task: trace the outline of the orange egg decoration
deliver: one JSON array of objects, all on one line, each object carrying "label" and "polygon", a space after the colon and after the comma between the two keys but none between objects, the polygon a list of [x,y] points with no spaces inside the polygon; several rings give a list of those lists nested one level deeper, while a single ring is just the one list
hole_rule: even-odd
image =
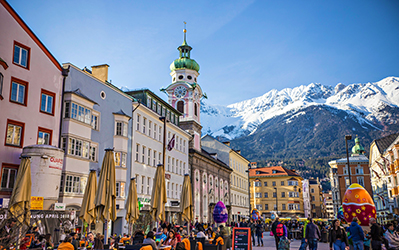
[{"label": "orange egg decoration", "polygon": [[360,184],[354,183],[347,189],[344,195],[342,204],[345,219],[348,223],[352,222],[353,218],[356,217],[359,219],[359,224],[362,226],[369,226],[369,218],[376,218],[376,211],[374,203],[370,195]]}]

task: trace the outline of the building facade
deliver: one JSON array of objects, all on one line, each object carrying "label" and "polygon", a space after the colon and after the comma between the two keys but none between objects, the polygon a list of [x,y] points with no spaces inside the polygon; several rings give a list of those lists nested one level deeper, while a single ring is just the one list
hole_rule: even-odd
[{"label": "building facade", "polygon": [[326,218],[331,219],[335,218],[334,217],[334,209],[333,204],[332,193],[331,191],[327,193],[323,193],[324,201],[326,209]]},{"label": "building facade", "polygon": [[[132,177],[136,177],[137,190],[140,203],[143,211],[149,211],[153,184],[157,165],[160,164],[165,164],[165,174],[167,194],[166,215],[168,221],[177,223],[180,202],[180,196],[185,174],[190,172],[188,159],[189,141],[192,137],[188,133],[179,127],[179,116],[182,114],[148,89],[141,89],[143,90],[130,91],[126,93],[134,97],[133,108],[133,129],[132,134],[133,144],[132,170],[131,168]],[[163,154],[164,138],[164,123],[159,117],[167,117],[166,130],[166,138],[165,145],[168,145],[170,141],[174,138],[174,147],[169,149],[165,150],[165,159]]]},{"label": "building facade", "polygon": [[377,215],[377,221],[382,224],[386,224],[387,222],[397,218],[399,216],[398,191],[399,155],[399,134],[392,134],[381,138],[377,139],[372,142],[370,148],[370,163],[369,163],[371,174],[371,182],[373,193],[373,199],[376,207]]},{"label": "building facade", "polygon": [[349,156],[349,161],[351,180],[349,180],[347,158],[340,159],[329,162],[330,168],[330,175],[332,194],[334,210],[335,215],[338,211],[338,210],[342,203],[342,198],[343,198],[347,188],[353,183],[357,183],[365,188],[370,195],[372,195],[372,192],[370,176],[369,162],[368,158],[364,155],[365,151],[363,147],[361,146],[358,137],[355,140],[355,145],[352,149],[352,153],[350,157]]},{"label": "building facade", "polygon": [[324,218],[325,216],[325,206],[323,202],[323,195],[321,185],[318,178],[316,179],[309,179],[310,202],[311,208],[311,217],[314,218]]},{"label": "building facade", "polygon": [[236,151],[231,148],[229,142],[222,143],[217,140],[210,135],[206,135],[201,138],[201,144],[203,149],[211,153],[216,154],[218,159],[229,165],[229,167],[233,170],[230,177],[230,192],[231,214],[231,219],[234,221],[238,221],[242,218],[249,218],[250,213],[249,208],[249,198],[248,193],[249,189],[248,184],[248,175],[246,171],[250,163],[251,162],[241,155],[240,151]]},{"label": "building facade", "polygon": [[0,132],[4,136],[0,145],[0,157],[1,175],[0,198],[9,198],[14,185],[20,162],[20,156],[24,147],[36,144],[44,144],[58,147],[59,143],[60,111],[63,78],[67,76],[58,62],[50,52],[9,4],[5,0],[0,0],[0,31],[1,35],[0,44],[0,108],[1,112],[0,123]]},{"label": "building facade", "polygon": [[[91,72],[88,68],[80,69],[69,63],[62,66],[69,70],[69,76],[66,80],[62,111],[63,115],[61,131],[61,147],[65,153],[64,162],[61,179],[59,202],[66,204],[66,210],[80,211],[83,195],[90,170],[96,170],[99,176],[106,149],[113,149],[116,169],[116,186],[117,196],[116,200],[117,212],[117,220],[109,225],[113,233],[123,233],[125,226],[125,204],[131,171],[131,156],[132,106],[133,98],[108,82],[108,64],[93,66]],[[101,223],[96,223],[96,231],[100,231],[103,226]]]},{"label": "building facade", "polygon": [[304,217],[304,206],[302,188],[302,184],[303,178],[297,174],[294,170],[290,170],[279,166],[275,166],[271,167],[253,168],[249,170],[251,202],[251,206],[257,209],[264,218],[270,218],[272,212],[276,212],[281,217]]}]

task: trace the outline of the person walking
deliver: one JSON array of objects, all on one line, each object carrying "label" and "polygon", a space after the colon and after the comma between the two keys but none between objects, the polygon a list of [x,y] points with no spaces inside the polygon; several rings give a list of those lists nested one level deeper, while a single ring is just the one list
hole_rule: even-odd
[{"label": "person walking", "polygon": [[255,246],[255,240],[256,228],[256,224],[252,218],[250,222],[251,234],[253,246]]},{"label": "person walking", "polygon": [[256,233],[258,245],[257,246],[259,247],[261,243],[262,248],[263,246],[263,226],[260,220],[258,220],[256,227]]},{"label": "person walking", "polygon": [[311,218],[310,217],[309,222],[306,227],[305,236],[305,241],[308,242],[310,250],[317,250],[317,246],[318,242],[321,238],[321,234],[318,226],[313,223],[313,219]]},{"label": "person walking", "polygon": [[279,238],[277,235],[277,227],[280,223],[279,221],[279,217],[276,217],[274,222],[273,222],[271,230],[272,230],[273,235],[275,239],[275,242],[276,250],[278,250]]},{"label": "person walking", "polygon": [[375,218],[370,218],[369,222],[370,222],[371,227],[370,230],[371,244],[371,248],[374,250],[381,250],[382,248],[382,243],[383,231],[380,225],[376,222]]},{"label": "person walking", "polygon": [[329,232],[329,238],[330,250],[348,250],[349,248],[349,244],[347,236],[345,229],[340,226],[340,221],[337,219],[335,219]]},{"label": "person walking", "polygon": [[364,234],[363,230],[359,224],[358,223],[358,218],[356,217],[354,217],[351,224],[349,228],[349,230],[353,244],[354,248],[354,250],[364,250]]}]

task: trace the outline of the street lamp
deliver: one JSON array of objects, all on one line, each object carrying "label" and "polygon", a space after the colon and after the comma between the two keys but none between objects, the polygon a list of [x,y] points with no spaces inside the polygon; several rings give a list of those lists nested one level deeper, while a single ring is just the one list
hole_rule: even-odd
[{"label": "street lamp", "polygon": [[276,195],[276,214],[278,214],[278,198],[277,189],[275,186],[274,188]]},{"label": "street lamp", "polygon": [[251,163],[248,164],[248,169],[246,171],[248,175],[248,196],[249,212],[249,218],[251,214],[251,210],[250,197],[250,184],[251,186],[250,181],[249,172],[251,171],[249,171],[251,168]]},{"label": "street lamp", "polygon": [[[348,140],[352,140],[352,136],[350,135],[346,135],[345,137],[346,151],[347,159],[348,171],[349,181],[349,185],[351,185],[351,177],[350,164],[349,159],[348,144]],[[345,184],[346,186],[346,183]]]}]

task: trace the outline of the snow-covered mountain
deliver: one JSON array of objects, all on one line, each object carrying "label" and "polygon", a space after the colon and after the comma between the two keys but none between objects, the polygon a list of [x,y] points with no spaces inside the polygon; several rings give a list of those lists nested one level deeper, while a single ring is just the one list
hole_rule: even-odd
[{"label": "snow-covered mountain", "polygon": [[276,90],[272,90],[259,97],[225,106],[210,105],[203,101],[201,107],[201,122],[203,126],[203,133],[230,139],[238,138],[244,135],[254,134],[262,123],[278,116],[285,115],[285,123],[288,124],[296,117],[306,115],[306,111],[309,107],[321,105],[329,110],[344,111],[353,116],[364,129],[374,128],[376,130],[384,130],[384,124],[395,124],[399,122],[392,118],[392,114],[389,111],[390,107],[396,110],[399,106],[399,78],[395,77],[388,77],[380,81],[373,83],[356,83],[346,86],[340,83],[333,87],[329,86],[325,86],[319,83],[312,83],[307,86],[303,85],[293,88],[287,88],[280,91]]}]

